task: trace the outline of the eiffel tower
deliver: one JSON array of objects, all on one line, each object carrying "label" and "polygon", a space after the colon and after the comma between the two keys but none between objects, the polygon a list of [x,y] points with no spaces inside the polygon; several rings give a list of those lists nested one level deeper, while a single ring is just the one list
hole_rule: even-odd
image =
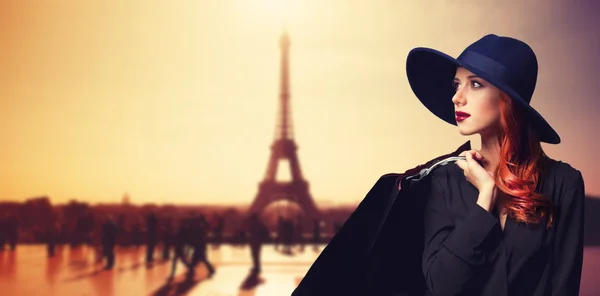
[{"label": "eiffel tower", "polygon": [[[297,150],[297,146],[293,136],[293,130],[291,120],[289,85],[289,51],[290,41],[287,33],[285,29],[280,39],[281,55],[281,80],[279,102],[279,109],[274,141],[271,147],[271,153],[264,179],[259,185],[258,192],[249,210],[250,214],[254,214],[260,212],[271,203],[284,200],[295,203],[303,210],[303,218],[312,221],[319,219],[319,211],[309,191],[309,184],[304,178],[301,171],[298,159]],[[288,160],[291,173],[291,180],[286,182],[276,180],[278,165],[281,160]]]}]

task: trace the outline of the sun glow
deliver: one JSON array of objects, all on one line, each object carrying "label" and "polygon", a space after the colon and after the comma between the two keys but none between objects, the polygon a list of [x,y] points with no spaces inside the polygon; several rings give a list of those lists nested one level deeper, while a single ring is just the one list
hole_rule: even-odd
[{"label": "sun glow", "polygon": [[303,2],[296,0],[238,0],[235,5],[239,12],[262,19],[273,21],[283,24],[287,24],[291,19],[295,19],[300,16],[305,7],[303,7]]}]

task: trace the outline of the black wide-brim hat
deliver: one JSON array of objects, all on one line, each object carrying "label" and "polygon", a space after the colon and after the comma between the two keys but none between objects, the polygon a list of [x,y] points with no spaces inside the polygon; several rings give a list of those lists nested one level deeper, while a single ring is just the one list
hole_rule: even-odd
[{"label": "black wide-brim hat", "polygon": [[453,80],[457,67],[463,67],[505,92],[512,100],[520,105],[526,112],[526,119],[537,133],[541,142],[552,144],[559,144],[561,140],[558,134],[550,125],[530,104],[537,80],[538,68],[537,58],[530,46],[523,42],[514,38],[490,34],[483,37],[465,49],[457,59],[435,49],[420,47],[412,49],[408,54],[406,68],[408,80],[413,92],[429,111],[450,124],[457,125],[454,105],[451,99],[455,92],[453,84]]}]

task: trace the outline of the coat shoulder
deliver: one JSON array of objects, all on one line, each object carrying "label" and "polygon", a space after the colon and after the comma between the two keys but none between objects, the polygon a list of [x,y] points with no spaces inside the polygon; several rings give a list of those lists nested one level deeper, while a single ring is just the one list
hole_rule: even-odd
[{"label": "coat shoulder", "polygon": [[581,171],[576,168],[569,163],[554,159],[548,158],[550,165],[550,174],[546,177],[550,178],[549,182],[554,186],[559,186],[559,188],[568,188],[574,186],[583,181],[583,177]]},{"label": "coat shoulder", "polygon": [[446,186],[451,183],[459,181],[461,177],[464,178],[464,175],[462,170],[454,161],[445,165],[437,167],[430,172],[431,180],[443,186]]}]

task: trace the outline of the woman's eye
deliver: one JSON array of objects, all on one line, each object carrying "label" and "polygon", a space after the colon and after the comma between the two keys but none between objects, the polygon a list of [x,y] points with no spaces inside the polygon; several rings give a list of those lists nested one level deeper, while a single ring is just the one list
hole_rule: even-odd
[{"label": "woman's eye", "polygon": [[459,83],[455,82],[452,83],[453,87],[453,88],[455,91],[458,90],[459,86]]},{"label": "woman's eye", "polygon": [[478,82],[476,81],[472,81],[472,86],[475,88],[479,88],[483,86]]}]

